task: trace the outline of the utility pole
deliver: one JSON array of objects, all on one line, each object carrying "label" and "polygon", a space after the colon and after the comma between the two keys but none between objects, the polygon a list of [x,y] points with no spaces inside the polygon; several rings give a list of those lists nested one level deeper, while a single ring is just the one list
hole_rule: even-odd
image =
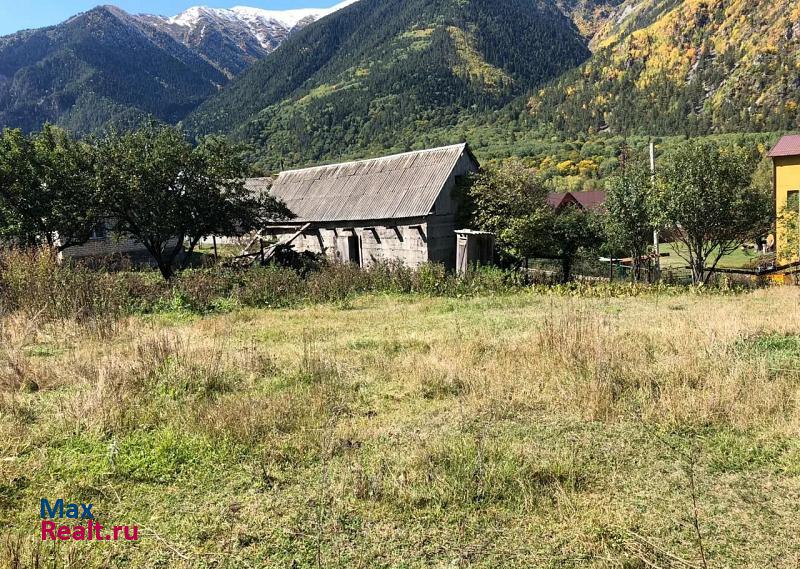
[{"label": "utility pole", "polygon": [[[659,282],[661,278],[660,247],[660,242],[658,230],[656,229],[653,233],[654,257],[654,281]],[[650,144],[650,157],[651,179],[652,184],[654,185],[656,177],[655,164],[655,143],[651,141]]]}]

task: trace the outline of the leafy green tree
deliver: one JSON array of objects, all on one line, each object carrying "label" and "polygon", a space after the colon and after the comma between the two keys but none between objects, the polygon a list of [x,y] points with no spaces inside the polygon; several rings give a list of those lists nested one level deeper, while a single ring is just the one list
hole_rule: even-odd
[{"label": "leafy green tree", "polygon": [[185,268],[198,242],[207,236],[242,234],[261,227],[266,218],[291,215],[282,205],[269,196],[255,196],[244,187],[249,170],[241,151],[220,138],[208,138],[194,148],[177,128],[151,124],[135,132],[110,134],[99,143],[97,177],[102,194],[104,209],[115,222],[115,229],[118,233],[131,235],[147,249],[165,279],[171,279],[176,269]]},{"label": "leafy green tree", "polygon": [[594,212],[585,210],[573,205],[568,205],[560,209],[552,211],[547,218],[545,227],[547,238],[543,240],[539,251],[539,255],[554,257],[561,260],[563,282],[570,282],[573,277],[572,271],[578,254],[583,250],[593,250],[600,246],[604,240],[602,218]]},{"label": "leafy green tree", "polygon": [[510,261],[519,262],[534,255],[539,250],[552,212],[547,202],[547,191],[532,172],[515,160],[500,167],[489,167],[473,177],[468,192],[468,206],[471,212],[472,221],[478,228],[495,233],[501,253]]},{"label": "leafy green tree", "polygon": [[17,130],[5,130],[0,137],[0,231],[5,237],[26,245],[45,243],[59,251],[82,244],[89,240],[94,229],[102,220],[94,177],[94,152],[91,144],[74,140],[64,131],[51,125],[46,125],[40,132],[27,137]]},{"label": "leafy green tree", "polygon": [[18,196],[33,183],[33,174],[30,167],[32,151],[29,139],[19,130],[4,129],[0,135],[0,236],[18,240],[21,228],[21,222],[14,206]]},{"label": "leafy green tree", "polygon": [[719,261],[749,241],[758,237],[768,230],[771,216],[772,202],[770,191],[754,180],[757,163],[749,152],[739,146],[723,147],[713,142],[694,140],[681,145],[660,170],[655,190],[655,209],[658,214],[658,221],[684,245],[677,253],[691,265],[693,282],[697,284],[707,283]]},{"label": "leafy green tree", "polygon": [[562,264],[562,276],[565,282],[571,280],[575,258],[582,249],[596,247],[602,240],[602,228],[595,214],[570,205],[555,211],[548,202],[548,194],[545,184],[531,171],[518,162],[512,162],[500,167],[486,169],[475,177],[469,190],[473,223],[481,229],[495,233],[502,253],[510,260],[518,263],[527,258],[538,257],[560,259]]},{"label": "leafy green tree", "polygon": [[652,214],[653,186],[651,174],[643,164],[636,164],[625,169],[620,175],[610,178],[606,184],[607,197],[605,204],[607,215],[605,220],[606,230],[610,245],[616,250],[623,251],[633,258],[633,278],[638,281],[642,264],[641,259],[648,253],[656,226]]}]

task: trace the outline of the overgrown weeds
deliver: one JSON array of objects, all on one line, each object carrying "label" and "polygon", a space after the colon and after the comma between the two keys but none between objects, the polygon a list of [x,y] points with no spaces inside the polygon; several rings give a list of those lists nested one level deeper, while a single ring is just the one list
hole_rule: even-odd
[{"label": "overgrown weeds", "polygon": [[[455,276],[441,265],[427,264],[412,270],[400,263],[380,263],[364,268],[348,264],[324,264],[314,271],[299,273],[290,268],[275,266],[242,270],[220,267],[188,270],[166,283],[153,271],[129,271],[109,272],[95,269],[79,262],[62,263],[51,250],[14,250],[0,252],[0,315],[21,312],[42,322],[62,320],[78,321],[94,336],[113,335],[116,320],[127,315],[163,312],[188,312],[200,314],[227,312],[239,307],[270,308],[288,308],[304,304],[337,303],[343,306],[360,294],[400,294],[460,298],[480,295],[507,294],[525,289],[529,284],[522,273],[486,267]],[[688,289],[684,287],[632,285],[623,283],[573,283],[553,286],[534,285],[531,289],[540,294],[586,298],[615,298],[648,295],[703,294],[724,292],[735,293],[740,289]]]}]

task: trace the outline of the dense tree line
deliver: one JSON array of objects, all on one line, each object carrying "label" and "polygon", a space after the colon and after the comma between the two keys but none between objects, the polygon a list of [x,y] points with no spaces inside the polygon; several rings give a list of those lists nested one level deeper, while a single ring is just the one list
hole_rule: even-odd
[{"label": "dense tree line", "polygon": [[196,146],[189,143],[178,129],[153,123],[137,131],[109,134],[100,139],[75,141],[64,131],[49,125],[39,132],[27,136],[19,130],[4,130],[0,136],[0,239],[7,243],[25,245],[45,244],[60,251],[86,243],[100,227],[122,236],[131,236],[145,247],[165,278],[170,278],[177,268],[184,268],[199,240],[210,235],[234,235],[262,227],[264,221],[277,215],[290,216],[289,212],[271,197],[253,195],[243,186],[250,169],[240,149],[217,137],[208,137]]}]

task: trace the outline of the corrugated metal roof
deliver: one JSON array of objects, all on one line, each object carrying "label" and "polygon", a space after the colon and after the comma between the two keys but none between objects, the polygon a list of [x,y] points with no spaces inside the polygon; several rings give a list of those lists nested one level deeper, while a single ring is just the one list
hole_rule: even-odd
[{"label": "corrugated metal roof", "polygon": [[800,156],[800,135],[787,135],[780,139],[778,143],[771,150],[768,155],[770,157]]},{"label": "corrugated metal roof", "polygon": [[297,217],[293,222],[327,222],[422,217],[430,214],[435,203],[462,155],[466,153],[474,160],[466,144],[451,146],[353,162],[282,172],[274,181],[267,179],[252,179],[246,183],[253,191],[262,191],[271,184],[271,193],[283,201]]}]

